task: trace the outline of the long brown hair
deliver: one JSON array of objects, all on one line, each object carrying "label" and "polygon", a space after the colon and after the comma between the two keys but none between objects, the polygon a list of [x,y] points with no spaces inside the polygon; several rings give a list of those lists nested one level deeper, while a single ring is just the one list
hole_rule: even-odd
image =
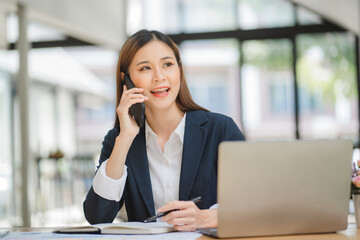
[{"label": "long brown hair", "polygon": [[[193,100],[190,94],[185,78],[179,51],[176,45],[169,37],[162,33],[157,31],[141,30],[129,37],[129,39],[124,43],[120,52],[117,64],[116,77],[116,110],[120,102],[122,94],[122,85],[121,72],[128,73],[128,69],[132,61],[134,56],[138,50],[151,41],[158,40],[164,43],[172,49],[179,67],[180,71],[180,87],[178,95],[175,101],[180,110],[184,112],[189,111],[199,110],[203,110],[208,111],[208,110],[196,104]],[[119,119],[117,114],[115,110],[115,122],[114,126],[119,128]]]}]

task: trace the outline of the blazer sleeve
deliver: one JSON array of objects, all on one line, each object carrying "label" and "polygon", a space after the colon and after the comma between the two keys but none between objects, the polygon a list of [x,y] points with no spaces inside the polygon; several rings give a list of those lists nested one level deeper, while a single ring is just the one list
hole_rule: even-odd
[{"label": "blazer sleeve", "polygon": [[223,139],[228,141],[245,140],[245,139],[242,133],[236,124],[233,120],[232,118],[227,118],[225,125],[225,128],[224,135]]},{"label": "blazer sleeve", "polygon": [[[94,191],[92,186],[89,191],[83,204],[83,208],[85,217],[90,224],[107,223],[112,223],[124,202],[122,198],[119,202],[105,199],[98,195]],[[110,157],[115,143],[115,140],[119,133],[119,128],[114,128],[108,132],[104,139],[99,161],[98,169],[101,164]]]}]

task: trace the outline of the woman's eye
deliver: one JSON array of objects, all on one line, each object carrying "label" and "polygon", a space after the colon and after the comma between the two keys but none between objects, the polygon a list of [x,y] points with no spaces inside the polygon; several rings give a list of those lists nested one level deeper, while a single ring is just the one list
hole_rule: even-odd
[{"label": "woman's eye", "polygon": [[172,63],[165,63],[164,66],[166,67],[170,67],[174,64]]},{"label": "woman's eye", "polygon": [[141,68],[140,71],[150,70],[149,69],[151,68],[147,66],[145,66]]}]

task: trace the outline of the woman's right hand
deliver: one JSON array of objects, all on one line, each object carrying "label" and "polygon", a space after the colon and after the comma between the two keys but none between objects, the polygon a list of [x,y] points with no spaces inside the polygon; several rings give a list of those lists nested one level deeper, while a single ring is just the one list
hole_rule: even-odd
[{"label": "woman's right hand", "polygon": [[130,115],[129,110],[129,109],[132,105],[136,103],[140,103],[145,101],[149,98],[142,94],[143,90],[144,89],[138,88],[133,88],[129,90],[127,88],[125,84],[123,87],[123,93],[119,104],[117,108],[117,114],[118,116],[121,129],[121,134],[123,134],[128,137],[133,138],[137,135],[139,131],[139,127],[136,122],[134,118]]},{"label": "woman's right hand", "polygon": [[109,159],[106,166],[106,175],[113,179],[120,179],[123,174],[126,157],[133,141],[139,131],[139,127],[136,122],[134,118],[129,114],[129,109],[132,105],[136,103],[140,103],[145,101],[149,98],[142,94],[143,89],[137,88],[133,88],[128,90],[124,84],[123,89],[123,93],[118,106],[116,110],[120,125],[120,134],[116,137],[115,144]]}]

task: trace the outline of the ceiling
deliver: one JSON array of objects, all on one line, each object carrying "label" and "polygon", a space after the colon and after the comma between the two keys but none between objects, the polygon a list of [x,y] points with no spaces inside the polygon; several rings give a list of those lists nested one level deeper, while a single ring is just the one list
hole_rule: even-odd
[{"label": "ceiling", "polygon": [[[0,0],[0,28],[5,30],[5,15],[11,12],[16,12],[16,4],[21,3],[28,7],[29,19],[43,23],[60,30],[68,35],[81,40],[114,49],[120,49],[126,35],[124,34],[125,28],[125,0],[119,0],[68,0]],[[5,40],[1,31],[5,31],[0,29],[0,43],[0,47],[6,45]]]},{"label": "ceiling", "polygon": [[307,8],[318,14],[328,20],[342,27],[351,31],[360,36],[360,0],[289,0]]},{"label": "ceiling", "polygon": [[[66,34],[75,38],[88,42],[118,50],[120,49],[126,36],[125,26],[126,26],[126,0],[62,0],[0,0],[0,48],[7,46],[6,40],[4,36],[6,32],[5,27],[5,17],[8,12],[16,12],[16,4],[21,3],[28,6],[29,14],[29,18],[46,24],[60,30]],[[353,32],[360,36],[360,7],[359,0],[288,0],[305,7],[313,11],[336,24]]]}]

